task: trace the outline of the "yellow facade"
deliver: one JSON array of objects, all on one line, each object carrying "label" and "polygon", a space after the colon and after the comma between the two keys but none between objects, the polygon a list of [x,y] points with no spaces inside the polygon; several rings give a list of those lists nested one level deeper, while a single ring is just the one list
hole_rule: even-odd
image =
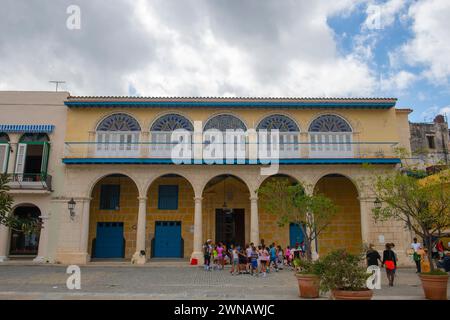
[{"label": "yellow facade", "polygon": [[[252,242],[258,243],[263,238],[266,244],[274,242],[284,247],[290,244],[289,225],[278,226],[278,216],[265,212],[256,191],[267,177],[260,174],[262,165],[179,165],[155,161],[139,162],[140,159],[153,160],[154,155],[141,152],[121,162],[114,162],[115,154],[102,162],[88,162],[100,156],[91,151],[66,153],[63,160],[78,159],[89,161],[74,164],[66,163],[66,177],[73,182],[66,189],[67,197],[75,197],[80,202],[78,226],[73,228],[68,221],[67,241],[60,246],[61,261],[89,261],[96,223],[102,221],[124,221],[125,258],[138,262],[140,250],[145,249],[148,259],[152,250],[152,241],[155,237],[155,222],[160,221],[181,221],[181,238],[184,243],[183,258],[201,258],[201,244],[208,239],[216,240],[216,212],[226,202],[228,207],[244,213],[244,236],[241,245]],[[299,129],[299,141],[303,147],[310,142],[309,127],[313,120],[322,115],[336,115],[345,120],[351,128],[352,141],[361,158],[372,157],[380,160],[396,158],[393,153],[385,154],[375,147],[377,143],[409,149],[409,128],[407,118],[408,110],[399,110],[392,107],[377,108],[376,103],[396,103],[391,100],[371,101],[348,99],[348,103],[362,104],[362,107],[338,106],[347,102],[336,99],[322,99],[326,103],[337,103],[338,107],[286,107],[292,100],[281,98],[279,107],[239,107],[231,104],[248,101],[229,99],[229,106],[227,101],[219,99],[167,99],[162,102],[180,102],[193,103],[192,107],[178,107],[174,104],[163,107],[151,105],[147,107],[137,106],[140,102],[153,103],[152,98],[73,98],[68,102],[93,103],[87,107],[74,107],[68,104],[66,140],[69,146],[76,149],[78,144],[96,145],[96,128],[108,116],[118,113],[125,113],[136,120],[140,125],[139,143],[150,142],[150,128],[159,117],[169,114],[181,115],[194,125],[195,129],[202,128],[209,119],[220,114],[234,115],[244,123],[247,129],[255,129],[266,116],[281,114],[293,120]],[[370,191],[356,181],[370,174],[360,163],[344,160],[333,162],[332,156],[328,164],[311,162],[280,165],[278,173],[288,176],[310,188],[309,192],[321,192],[332,199],[339,208],[338,214],[318,240],[318,252],[321,256],[336,248],[345,248],[352,252],[361,251],[363,243],[374,242],[381,247],[377,240],[383,237],[388,241],[394,241],[398,251],[407,246],[407,237],[396,225],[387,229],[373,225],[370,218],[373,199]],[[117,212],[99,210],[99,188],[102,183],[113,183],[115,178],[101,178],[117,172],[129,178],[121,178],[121,209]],[[179,187],[177,210],[158,210],[158,185],[175,185]],[[86,223],[85,216],[89,216],[89,227],[88,251],[85,256],[82,249],[84,244],[71,239],[79,239],[76,230],[83,236]],[[395,162],[375,162],[375,171],[380,174],[394,169]],[[364,143],[374,150],[368,155],[360,150]],[[211,103],[219,103],[221,107],[201,106],[204,101]],[[227,177],[225,191],[222,180],[217,180],[218,175]],[[297,160],[301,158],[308,160],[308,155],[300,152]],[[373,103],[374,107],[364,107],[364,103]],[[318,101],[305,99],[306,103]],[[96,102],[106,102],[100,107]],[[87,211],[84,204],[90,204]]]},{"label": "yellow facade", "polygon": [[337,214],[331,221],[330,225],[319,235],[318,244],[318,251],[320,255],[324,255],[332,250],[342,248],[346,249],[353,253],[360,253],[363,249],[361,233],[361,224],[360,205],[356,188],[348,178],[340,176],[329,176],[321,179],[316,186],[316,192],[324,195],[331,199],[338,208]]},{"label": "yellow facade", "polygon": [[355,136],[355,141],[372,142],[381,142],[385,141],[394,142],[400,141],[407,147],[410,142],[400,140],[398,124],[406,119],[397,120],[404,117],[403,113],[396,112],[394,108],[383,110],[338,109],[334,110],[311,109],[291,110],[275,109],[271,110],[263,109],[243,109],[235,108],[231,110],[227,108],[220,109],[196,108],[117,108],[108,108],[81,108],[68,110],[66,140],[70,142],[86,142],[92,140],[92,135],[100,121],[109,115],[116,113],[126,113],[134,117],[139,123],[143,131],[148,131],[155,120],[163,115],[173,113],[181,114],[192,122],[201,120],[204,125],[208,119],[217,114],[234,114],[244,122],[248,128],[255,128],[259,122],[267,116],[274,114],[284,114],[295,120],[302,132],[307,132],[310,124],[315,118],[322,114],[336,114],[348,121],[352,128]]}]

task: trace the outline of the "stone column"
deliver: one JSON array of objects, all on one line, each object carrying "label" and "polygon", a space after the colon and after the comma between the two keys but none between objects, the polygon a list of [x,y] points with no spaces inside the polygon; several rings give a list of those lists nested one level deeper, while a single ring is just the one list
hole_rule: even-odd
[{"label": "stone column", "polygon": [[203,264],[202,243],[202,233],[203,235],[202,226],[203,222],[202,221],[202,197],[194,197],[195,205],[194,225],[193,246],[193,252],[191,256],[191,260],[193,258],[198,259],[199,264]]},{"label": "stone column", "polygon": [[251,196],[250,199],[251,204],[250,217],[250,242],[253,242],[255,246],[256,245],[260,242],[259,236],[259,223],[258,202],[258,197],[256,196]]},{"label": "stone column", "polygon": [[373,202],[374,204],[375,198],[366,196],[364,196],[359,198],[360,202],[361,230],[361,236],[363,244],[369,244],[370,240],[369,234],[370,222],[370,218],[372,214]]},{"label": "stone column", "polygon": [[87,263],[90,259],[88,252],[89,238],[89,224],[90,208],[90,204],[91,198],[84,198],[82,204],[82,212],[80,228],[81,228],[80,237],[80,245],[79,250],[83,255],[83,262]]},{"label": "stone column", "polygon": [[40,231],[38,253],[37,257],[33,259],[33,262],[42,263],[46,263],[48,260],[48,249],[47,251],[49,232],[49,215],[41,215],[40,217],[42,221],[42,227]]},{"label": "stone column", "polygon": [[9,239],[9,228],[3,225],[0,225],[0,262],[4,262],[4,261],[8,260],[8,256],[7,252]]},{"label": "stone column", "polygon": [[137,228],[136,251],[132,259],[132,263],[141,264],[145,264],[146,260],[147,253],[144,255],[141,254],[141,251],[145,251],[146,235],[146,205],[147,197],[138,197],[139,203],[138,219]]}]

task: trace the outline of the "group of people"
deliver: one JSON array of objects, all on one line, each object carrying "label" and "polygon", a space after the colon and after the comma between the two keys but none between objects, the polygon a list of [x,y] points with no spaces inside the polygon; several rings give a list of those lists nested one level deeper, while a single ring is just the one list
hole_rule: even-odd
[{"label": "group of people", "polygon": [[389,286],[393,286],[394,284],[395,273],[397,268],[397,261],[398,261],[396,252],[394,251],[395,243],[385,243],[385,249],[383,252],[383,256],[382,258],[376,249],[375,249],[373,244],[369,244],[369,248],[366,253],[367,265],[370,266],[379,266],[380,261],[382,267],[384,266],[386,270],[387,278],[388,278]]},{"label": "group of people", "polygon": [[[413,251],[412,257],[416,265],[416,273],[426,272],[430,272],[430,262],[427,255],[428,249],[424,248],[421,243],[417,242],[417,238],[414,238],[411,247]],[[443,269],[447,272],[450,272],[450,252],[445,253],[445,249],[442,240],[438,240],[432,249],[432,257],[436,262],[437,267]]]},{"label": "group of people", "polygon": [[[386,243],[382,258],[376,249],[374,249],[374,244],[370,244],[366,255],[367,265],[370,266],[374,265],[379,267],[379,261],[382,267],[385,267],[387,276],[389,282],[389,286],[393,286],[398,261],[396,252],[394,251],[395,243]],[[430,272],[430,262],[427,255],[427,250],[422,247],[421,243],[418,242],[417,238],[414,238],[411,245],[412,257],[416,265],[416,273],[426,272]],[[436,265],[440,268],[444,269],[446,272],[450,272],[450,252],[445,253],[443,246],[442,241],[438,241],[435,247],[438,254],[436,256]]]},{"label": "group of people", "polygon": [[204,269],[208,271],[215,270],[223,270],[226,263],[230,263],[231,267],[230,273],[233,275],[244,274],[250,274],[256,276],[261,275],[264,277],[272,271],[279,272],[284,266],[288,266],[292,267],[292,261],[297,257],[304,256],[304,244],[297,244],[291,249],[289,245],[284,249],[279,245],[273,244],[266,246],[263,239],[258,246],[253,243],[247,244],[243,247],[236,245],[231,245],[228,247],[224,244],[220,242],[216,244],[211,243],[213,242],[209,238],[203,246],[204,262]]}]

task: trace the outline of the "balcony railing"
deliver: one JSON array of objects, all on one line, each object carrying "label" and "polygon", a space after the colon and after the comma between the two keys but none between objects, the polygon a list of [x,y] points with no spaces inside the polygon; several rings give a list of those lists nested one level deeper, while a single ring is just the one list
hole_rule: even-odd
[{"label": "balcony railing", "polygon": [[173,142],[170,137],[160,138],[153,142],[125,142],[126,140],[119,142],[66,142],[64,158],[90,159],[103,158],[129,158],[152,159],[196,159],[200,157],[204,159],[211,158],[216,159],[220,158],[227,159],[259,159],[263,158],[280,159],[323,159],[327,158],[334,159],[375,158],[399,158],[396,152],[397,142],[353,142],[351,133],[328,133],[308,134],[307,142],[301,142],[299,133],[281,133],[275,137],[268,134],[258,139],[253,139],[238,137],[227,141],[233,141],[233,144],[224,145],[207,135],[202,139],[194,139],[193,134]]},{"label": "balcony railing", "polygon": [[46,173],[34,173],[30,174],[28,173],[20,174],[14,173],[16,174],[9,174],[10,178],[10,182],[8,184],[10,188],[14,190],[17,189],[40,190],[45,190],[52,191],[52,176]]}]

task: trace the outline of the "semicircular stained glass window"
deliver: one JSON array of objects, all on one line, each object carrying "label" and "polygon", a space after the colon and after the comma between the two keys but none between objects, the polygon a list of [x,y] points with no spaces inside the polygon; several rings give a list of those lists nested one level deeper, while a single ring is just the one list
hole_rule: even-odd
[{"label": "semicircular stained glass window", "polygon": [[350,132],[352,131],[350,126],[345,120],[338,116],[334,115],[321,115],[312,122],[309,128],[309,132]]},{"label": "semicircular stained glass window", "polygon": [[169,114],[162,116],[155,121],[151,127],[150,131],[173,131],[179,129],[184,129],[188,131],[193,131],[193,125],[188,119],[181,115],[175,114]]},{"label": "semicircular stained glass window", "polygon": [[275,115],[271,115],[267,117],[266,117],[258,124],[257,129],[258,130],[268,130],[277,129],[281,132],[296,132],[300,131],[299,128],[295,122],[290,118],[286,116],[277,114]]},{"label": "semicircular stained glass window", "polygon": [[97,127],[97,131],[141,131],[140,126],[136,119],[129,115],[124,113],[118,113],[110,116],[104,119]]},{"label": "semicircular stained glass window", "polygon": [[241,129],[245,131],[247,130],[247,129],[243,121],[236,117],[236,116],[228,114],[223,114],[215,116],[207,121],[204,128],[204,131],[212,129],[216,129],[220,131],[224,132],[227,130],[234,130]]}]

